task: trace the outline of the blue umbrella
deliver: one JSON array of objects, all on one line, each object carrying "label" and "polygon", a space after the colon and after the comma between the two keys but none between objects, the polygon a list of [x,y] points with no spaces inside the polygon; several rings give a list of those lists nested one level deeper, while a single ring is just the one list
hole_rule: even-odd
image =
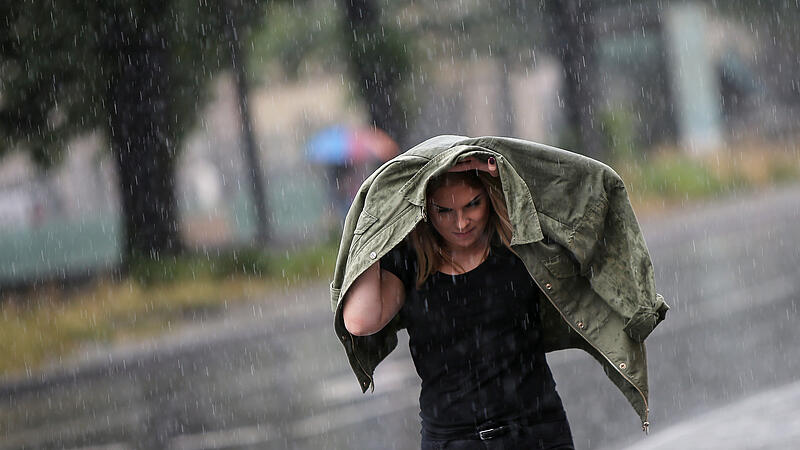
[{"label": "blue umbrella", "polygon": [[349,141],[347,137],[347,130],[341,126],[336,126],[327,128],[316,134],[308,141],[307,150],[308,159],[319,163],[334,164],[342,163],[346,161],[349,150]]},{"label": "blue umbrella", "polygon": [[353,128],[342,126],[331,126],[314,135],[309,141],[307,147],[307,156],[310,161],[324,164],[341,165],[348,162],[370,160],[368,159],[386,161],[397,154],[398,146],[385,132],[374,128]]}]

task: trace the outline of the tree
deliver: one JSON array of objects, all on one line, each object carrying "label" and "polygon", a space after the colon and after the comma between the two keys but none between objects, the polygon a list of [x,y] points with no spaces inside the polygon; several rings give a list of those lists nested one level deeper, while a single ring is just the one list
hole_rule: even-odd
[{"label": "tree", "polygon": [[599,143],[597,111],[594,107],[598,91],[595,87],[597,72],[595,57],[594,24],[595,2],[588,0],[540,0],[536,2],[513,0],[494,2],[476,0],[471,2],[455,1],[444,1],[432,3],[416,2],[414,8],[422,9],[418,33],[424,29],[429,35],[429,47],[458,49],[453,55],[440,55],[465,59],[479,55],[495,59],[501,68],[495,111],[500,134],[514,135],[513,105],[509,74],[514,68],[534,64],[536,50],[540,49],[557,57],[563,67],[564,104],[568,129],[560,140],[559,145],[598,158],[602,157],[603,150]]},{"label": "tree", "polygon": [[179,248],[177,224],[177,209],[174,192],[174,167],[179,132],[170,118],[179,114],[168,100],[171,93],[180,88],[171,76],[173,70],[167,26],[161,19],[168,12],[169,2],[155,0],[141,6],[138,11],[132,10],[132,5],[118,5],[104,8],[102,21],[107,25],[102,54],[107,71],[108,89],[106,93],[109,120],[108,133],[117,165],[125,234],[124,255],[158,259],[163,254],[175,253]]},{"label": "tree", "polygon": [[243,57],[241,33],[242,29],[242,21],[244,10],[241,3],[237,4],[232,0],[225,0],[221,4],[226,37],[228,41],[232,68],[235,75],[235,80],[240,117],[244,155],[247,165],[252,198],[256,213],[256,227],[255,240],[260,245],[266,244],[269,239],[269,234],[267,214],[267,202],[265,192],[260,160],[255,140],[248,100],[249,86],[246,68],[246,58]]},{"label": "tree", "polygon": [[591,0],[547,0],[544,5],[551,21],[550,35],[552,42],[552,47],[562,64],[565,91],[564,96],[567,120],[570,128],[569,133],[573,135],[572,139],[568,138],[564,144],[593,158],[603,160],[604,151],[600,144],[599,124],[595,99],[597,95],[595,84],[598,76],[596,62],[596,44],[593,27],[595,3]]},{"label": "tree", "polygon": [[327,72],[348,72],[356,95],[366,104],[371,124],[384,130],[399,143],[401,147],[405,146],[409,127],[415,118],[415,100],[411,86],[412,70],[418,59],[415,54],[415,39],[395,23],[394,8],[407,2],[381,2],[380,6],[372,0],[346,0],[342,2],[331,2],[327,0],[309,0],[302,2],[271,2],[267,9],[267,25],[261,28],[254,41],[255,47],[252,63],[263,73],[267,73],[271,63],[278,62],[286,78],[297,79],[309,66],[323,69]]},{"label": "tree", "polygon": [[457,58],[464,60],[478,55],[496,63],[499,67],[497,98],[494,102],[495,124],[500,135],[512,136],[516,134],[515,123],[514,98],[510,76],[514,69],[534,65],[536,49],[543,41],[540,5],[523,0],[510,0],[503,2],[479,1],[466,4],[462,2],[452,2],[447,6],[440,3],[415,4],[416,8],[425,8],[417,14],[425,18],[419,28],[427,30],[428,47],[437,47],[458,49]]},{"label": "tree", "polygon": [[[189,0],[118,0],[99,3],[87,0],[49,0],[32,7],[25,2],[6,2],[0,9],[6,22],[0,29],[0,125],[1,153],[17,147],[26,150],[45,168],[61,160],[68,138],[94,130],[104,130],[116,161],[124,227],[123,260],[127,264],[134,258],[157,259],[179,251],[174,183],[174,166],[181,140],[194,122],[206,96],[204,86],[214,74],[227,67],[230,60],[218,3]],[[245,29],[259,20],[262,2],[238,0]]]},{"label": "tree", "polygon": [[409,82],[412,63],[407,39],[395,28],[381,23],[377,6],[372,0],[347,0],[343,2],[346,21],[345,33],[352,77],[358,82],[360,93],[366,101],[373,125],[384,130],[398,142],[402,148],[406,148],[406,138],[408,131],[410,96],[405,92]]}]

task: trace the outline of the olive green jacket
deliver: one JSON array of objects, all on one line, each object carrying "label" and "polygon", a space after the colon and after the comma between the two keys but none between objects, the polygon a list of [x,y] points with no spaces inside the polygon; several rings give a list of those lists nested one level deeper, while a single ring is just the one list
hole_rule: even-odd
[{"label": "olive green jacket", "polygon": [[545,352],[574,347],[584,349],[603,365],[608,376],[624,394],[641,418],[644,429],[648,426],[648,390],[646,356],[644,340],[665,316],[668,307],[655,289],[653,270],[647,248],[621,179],[611,168],[599,162],[575,153],[523,140],[494,137],[469,138],[460,136],[440,136],[424,142],[384,164],[363,183],[346,217],[331,288],[331,298],[335,329],[363,391],[374,385],[373,374],[376,367],[397,345],[397,332],[402,326],[397,317],[375,335],[360,337],[352,335],[345,328],[342,315],[343,295],[358,276],[405,238],[425,215],[425,189],[430,179],[446,171],[462,158],[472,156],[482,159],[495,156],[513,230],[511,245],[524,263],[533,279],[544,293],[541,308],[543,345]]}]

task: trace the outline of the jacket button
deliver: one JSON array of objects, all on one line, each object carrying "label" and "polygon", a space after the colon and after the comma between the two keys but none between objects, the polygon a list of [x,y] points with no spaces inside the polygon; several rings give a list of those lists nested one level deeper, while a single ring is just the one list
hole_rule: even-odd
[{"label": "jacket button", "polygon": [[373,251],[372,253],[371,251],[369,255],[370,259],[376,259],[377,255],[376,252]]},{"label": "jacket button", "polygon": [[626,370],[627,366],[627,364],[623,362],[619,364],[619,368],[622,370]]},{"label": "jacket button", "polygon": [[552,284],[550,283],[546,283],[545,286],[546,289],[549,290],[552,288]]},{"label": "jacket button", "polygon": [[580,321],[578,321],[577,324],[578,328],[583,329],[585,328],[585,326],[584,322]]}]

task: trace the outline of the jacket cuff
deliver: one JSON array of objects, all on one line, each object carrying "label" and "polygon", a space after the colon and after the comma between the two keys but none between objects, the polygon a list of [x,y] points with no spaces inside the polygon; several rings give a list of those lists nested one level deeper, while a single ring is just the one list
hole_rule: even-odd
[{"label": "jacket cuff", "polygon": [[332,311],[335,312],[338,306],[338,304],[341,292],[341,289],[337,288],[334,287],[334,283],[332,281],[330,285],[331,307]]},{"label": "jacket cuff", "polygon": [[659,323],[664,320],[667,311],[669,307],[664,301],[660,294],[656,294],[656,302],[652,305],[644,305],[639,307],[632,316],[625,324],[623,329],[630,338],[638,342],[643,342]]}]

